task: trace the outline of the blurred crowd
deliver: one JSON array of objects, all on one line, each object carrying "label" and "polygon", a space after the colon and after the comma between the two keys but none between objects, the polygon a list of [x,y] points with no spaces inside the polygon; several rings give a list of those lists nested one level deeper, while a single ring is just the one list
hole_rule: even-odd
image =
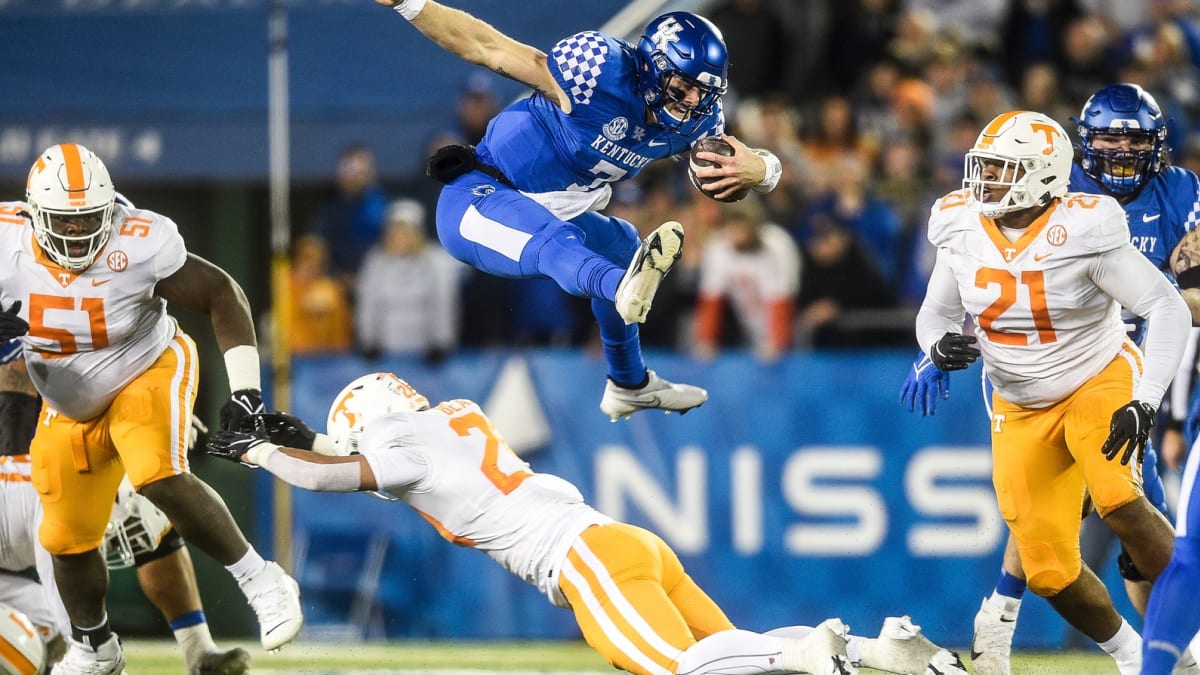
[{"label": "blurred crowd", "polygon": [[[684,161],[653,163],[634,180],[618,185],[607,212],[630,220],[644,234],[668,219],[686,227],[684,257],[660,290],[641,337],[644,345],[684,350],[704,359],[728,348],[747,349],[767,362],[792,349],[915,345],[911,325],[934,257],[923,231],[934,199],[960,187],[964,154],[988,119],[1018,107],[1047,113],[1074,134],[1072,119],[1092,92],[1110,82],[1134,82],[1151,91],[1172,121],[1172,162],[1200,172],[1200,29],[1200,8],[1194,0],[833,0],[720,0],[704,13],[723,31],[731,57],[731,89],[725,100],[727,131],[752,147],[769,148],[783,160],[784,175],[776,191],[732,204],[717,203],[690,187]],[[364,355],[417,355],[435,362],[456,349],[507,346],[586,346],[598,342],[587,301],[564,294],[551,280],[507,280],[485,275],[450,258],[438,245],[431,213],[437,185],[405,195],[380,184],[369,145],[347,148],[336,166],[336,192],[315,212],[294,242],[292,344],[297,353],[359,352]],[[467,82],[446,127],[429,139],[428,150],[453,142],[476,143],[502,105],[488,74],[475,74]]]}]

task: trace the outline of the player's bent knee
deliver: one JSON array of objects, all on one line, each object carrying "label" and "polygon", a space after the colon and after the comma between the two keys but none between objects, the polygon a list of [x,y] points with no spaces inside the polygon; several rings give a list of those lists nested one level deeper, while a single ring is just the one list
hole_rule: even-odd
[{"label": "player's bent knee", "polygon": [[1074,582],[1079,576],[1081,568],[1077,563],[1073,572],[1067,567],[1056,567],[1032,573],[1027,570],[1028,576],[1027,580],[1028,588],[1040,597],[1051,597],[1056,595]]},{"label": "player's bent knee", "polygon": [[51,522],[44,518],[38,532],[40,544],[52,555],[71,555],[83,553],[99,548],[104,534],[104,529],[82,528],[77,530]]}]

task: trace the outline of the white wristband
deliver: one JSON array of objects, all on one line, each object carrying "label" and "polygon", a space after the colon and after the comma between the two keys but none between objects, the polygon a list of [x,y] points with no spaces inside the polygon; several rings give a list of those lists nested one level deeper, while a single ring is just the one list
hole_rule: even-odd
[{"label": "white wristband", "polygon": [[264,442],[249,449],[242,458],[243,462],[257,466],[264,466],[269,456],[280,448],[279,446],[268,442]]},{"label": "white wristband", "polygon": [[408,21],[412,21],[425,7],[427,0],[405,0],[392,8],[396,11]]},{"label": "white wristband", "polygon": [[224,358],[231,391],[234,392],[245,389],[253,389],[261,391],[261,380],[259,355],[256,347],[251,345],[241,345],[228,349],[224,354]]},{"label": "white wristband", "polygon": [[770,192],[777,186],[782,174],[782,165],[780,159],[770,151],[765,149],[752,149],[753,153],[759,156],[764,160],[766,167],[766,172],[763,180],[752,188],[755,192],[764,193]]}]

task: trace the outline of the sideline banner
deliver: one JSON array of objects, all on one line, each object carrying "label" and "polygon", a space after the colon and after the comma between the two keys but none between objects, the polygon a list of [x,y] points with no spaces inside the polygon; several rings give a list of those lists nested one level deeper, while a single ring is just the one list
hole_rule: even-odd
[{"label": "sideline banner", "polygon": [[[988,423],[981,400],[979,367],[952,375],[952,400],[940,402],[937,415],[923,418],[897,405],[898,392],[913,355],[893,352],[792,355],[769,367],[738,353],[704,363],[669,353],[648,353],[646,361],[666,378],[707,387],[710,402],[684,416],[642,412],[613,425],[597,408],[606,381],[603,360],[578,351],[522,353],[483,353],[455,358],[434,369],[406,359],[366,363],[356,358],[297,361],[293,370],[294,412],[319,428],[334,395],[351,379],[374,370],[393,370],[432,400],[470,398],[482,403],[511,444],[538,470],[558,474],[576,483],[590,503],[609,515],[657,531],[677,551],[689,572],[740,627],[757,631],[842,617],[856,633],[875,636],[884,616],[908,614],[937,642],[960,647],[970,643],[973,615],[995,582],[1006,532],[991,489]],[[358,583],[372,542],[385,549],[374,608],[358,604],[365,632],[410,637],[535,639],[577,637],[574,619],[480,553],[449,545],[409,508],[364,495],[327,495],[296,490],[294,523],[306,550],[298,573],[313,625],[343,620]],[[1054,648],[1061,644],[1066,626],[1041,599],[1028,593],[1017,633],[1018,647]],[[1117,582],[1113,593],[1124,612],[1134,620]],[[1105,581],[1118,582],[1115,570],[1103,569]]]}]

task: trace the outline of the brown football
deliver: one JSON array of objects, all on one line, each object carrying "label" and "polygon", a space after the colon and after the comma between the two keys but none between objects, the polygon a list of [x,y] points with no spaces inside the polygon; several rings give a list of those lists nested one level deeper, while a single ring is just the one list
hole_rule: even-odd
[{"label": "brown football", "polygon": [[712,136],[703,138],[693,144],[690,152],[688,172],[689,178],[694,187],[706,196],[720,202],[734,202],[743,200],[750,192],[749,188],[737,192],[732,197],[724,198],[718,198],[700,187],[704,184],[715,181],[711,179],[700,179],[695,172],[695,168],[718,166],[715,162],[701,159],[696,156],[698,152],[710,152],[726,156],[731,156],[735,153],[732,145],[719,137]]}]

